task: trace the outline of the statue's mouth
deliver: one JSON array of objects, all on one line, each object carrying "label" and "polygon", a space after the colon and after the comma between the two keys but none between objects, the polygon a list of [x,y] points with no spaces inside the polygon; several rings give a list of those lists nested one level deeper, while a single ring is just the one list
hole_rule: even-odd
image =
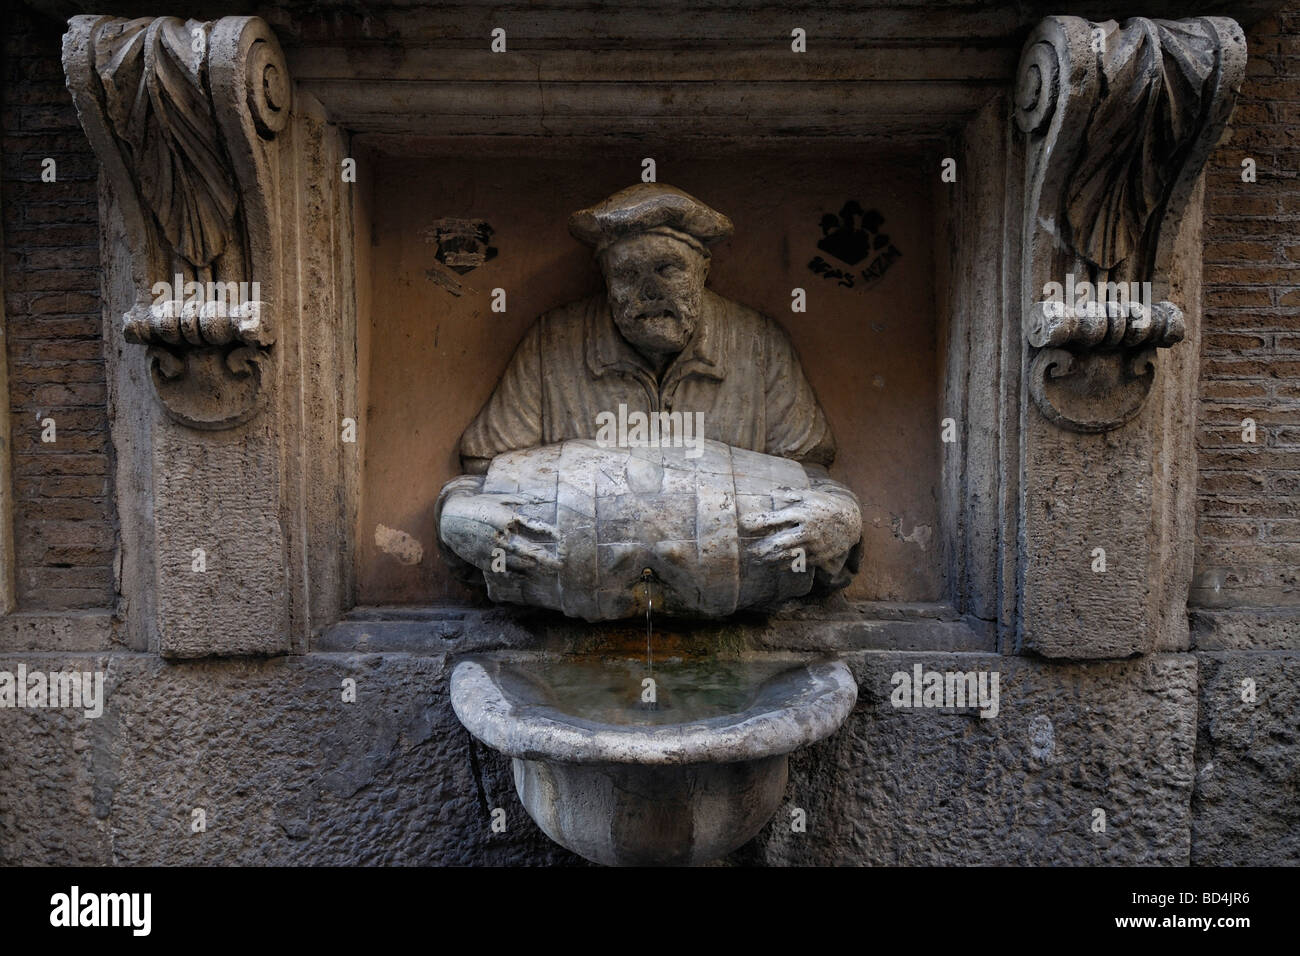
[{"label": "statue's mouth", "polygon": [[677,313],[671,309],[662,309],[653,311],[645,311],[638,314],[637,317],[638,321],[643,321],[670,318],[677,319]]}]

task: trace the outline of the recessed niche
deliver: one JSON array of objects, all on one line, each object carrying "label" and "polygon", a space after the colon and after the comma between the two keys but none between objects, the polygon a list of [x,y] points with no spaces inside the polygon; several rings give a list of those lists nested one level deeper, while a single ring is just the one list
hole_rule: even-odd
[{"label": "recessed niche", "polygon": [[[520,149],[466,149],[460,140],[452,150],[427,149],[414,156],[376,150],[368,154],[367,192],[358,221],[359,366],[364,408],[357,562],[357,604],[457,604],[472,597],[450,574],[435,545],[434,506],[441,485],[459,472],[458,438],[490,394],[527,327],[544,311],[600,290],[602,279],[590,249],[567,234],[569,214],[639,180],[643,157],[654,157],[658,180],[682,188],[732,218],[736,234],[714,247],[709,287],[774,318],[788,331],[833,429],[839,450],[831,474],[852,488],[862,504],[865,549],[862,568],[845,595],[852,600],[931,601],[943,595],[939,524],[939,432],[932,180],[920,163],[850,145],[739,151],[723,148],[666,151],[642,144],[533,154]],[[806,290],[806,312],[791,311],[794,289]],[[505,290],[505,312],[492,311],[493,291]]]}]

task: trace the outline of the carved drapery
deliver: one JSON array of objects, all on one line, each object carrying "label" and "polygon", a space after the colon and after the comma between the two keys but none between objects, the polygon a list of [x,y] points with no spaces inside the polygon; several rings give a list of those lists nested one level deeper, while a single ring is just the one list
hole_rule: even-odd
[{"label": "carved drapery", "polygon": [[1182,308],[1167,299],[1174,237],[1206,158],[1223,134],[1244,74],[1245,44],[1240,28],[1231,19],[1212,17],[1173,21],[1141,19],[1095,23],[1075,17],[1049,17],[1040,23],[1023,49],[1017,85],[1015,119],[1027,139],[1026,201],[1023,214],[1023,265],[1029,305],[1024,316],[1024,330],[1031,349],[1029,388],[1036,405],[1048,419],[1064,428],[1095,433],[1119,427],[1138,414],[1154,381],[1157,351],[1182,341],[1186,330]]},{"label": "carved drapery", "polygon": [[194,428],[225,428],[248,421],[262,408],[264,367],[275,339],[273,322],[278,280],[272,238],[276,232],[276,136],[288,121],[291,87],[281,48],[264,20],[231,16],[207,23],[170,17],[133,19],[74,16],[64,42],[64,66],[79,115],[124,213],[136,302],[121,318],[124,338],[147,346],[154,385],[165,409],[174,419]]}]

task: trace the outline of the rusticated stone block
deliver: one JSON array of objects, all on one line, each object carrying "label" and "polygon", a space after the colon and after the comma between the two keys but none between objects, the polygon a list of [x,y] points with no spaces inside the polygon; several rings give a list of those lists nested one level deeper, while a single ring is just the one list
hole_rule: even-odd
[{"label": "rusticated stone block", "polygon": [[[106,707],[94,721],[68,711],[0,709],[0,740],[24,742],[0,761],[0,862],[15,864],[310,864],[343,865],[582,863],[544,838],[516,801],[508,761],[480,745],[472,754],[468,735],[452,713],[446,683],[449,672],[442,656],[316,655],[272,661],[210,661],[169,664],[145,654],[116,654],[109,658],[23,659],[29,667],[102,667],[108,659]],[[504,808],[506,831],[492,832],[491,809]],[[356,680],[356,703],[343,703],[343,679]],[[205,831],[193,832],[195,809],[204,810]],[[0,670],[15,670],[19,658],[0,658]]]},{"label": "rusticated stone block", "polygon": [[[1188,864],[1197,707],[1195,659],[1188,655],[1161,655],[1145,661],[1064,665],[996,655],[867,653],[849,657],[860,689],[857,707],[838,736],[791,756],[787,806],[806,810],[807,832],[792,832],[789,810],[781,811],[762,836],[732,857],[733,863],[871,865],[1011,865]],[[894,672],[910,674],[919,662],[925,671],[999,672],[998,715],[985,720],[972,710],[896,709],[891,704]],[[1097,809],[1105,813],[1105,832],[1097,831]]]},{"label": "rusticated stone block", "polygon": [[1295,755],[1300,736],[1300,651],[1276,652],[1215,652],[1198,654],[1201,685],[1195,788],[1192,803],[1192,864],[1211,866],[1240,865],[1300,865],[1300,764]]}]

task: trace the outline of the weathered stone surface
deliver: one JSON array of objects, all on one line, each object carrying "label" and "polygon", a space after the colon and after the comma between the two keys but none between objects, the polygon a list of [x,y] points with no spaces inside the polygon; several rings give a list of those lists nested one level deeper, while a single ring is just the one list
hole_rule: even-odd
[{"label": "weathered stone surface", "polygon": [[[1300,865],[1300,722],[1300,652],[1198,653],[1201,687],[1195,789],[1192,802],[1192,864],[1211,866],[1240,865]],[[1249,694],[1247,681],[1253,682],[1254,702],[1242,699]]]},{"label": "weathered stone surface", "polygon": [[[1136,17],[1121,24],[1055,16],[1043,19],[1026,44],[1018,76],[1016,122],[1028,138],[1027,199],[1023,208],[1025,264],[1029,277],[1024,323],[1028,343],[1036,350],[1028,385],[1039,411],[1057,426],[1082,431],[1109,431],[1134,418],[1154,381],[1155,349],[1171,347],[1186,336],[1183,310],[1172,302],[1129,299],[1129,283],[1148,282],[1162,298],[1167,293],[1175,236],[1207,156],[1224,131],[1245,71],[1245,41],[1236,22],[1214,17],[1167,21]],[[1076,296],[1075,274],[1084,292]]]},{"label": "weathered stone surface", "polygon": [[[155,599],[160,607],[159,636],[162,653],[176,657],[203,657],[219,647],[226,655],[282,652],[289,649],[289,603],[286,544],[280,518],[280,502],[259,486],[253,476],[274,476],[279,472],[275,446],[252,425],[210,434],[160,425],[155,433],[155,465],[152,488],[154,521],[153,554],[156,568]],[[245,481],[230,481],[231,473],[245,477]]]},{"label": "weathered stone surface", "polygon": [[[104,817],[98,776],[105,766],[105,746],[115,733],[108,713],[90,720],[83,711],[0,707],[0,865],[101,865],[111,861],[111,831]],[[30,670],[103,670],[110,662],[110,655],[29,654],[22,657],[0,657],[0,670],[16,675],[20,661]]]},{"label": "weathered stone surface", "polygon": [[[542,837],[517,802],[508,762],[483,746],[472,757],[467,734],[451,712],[442,657],[319,655],[263,662],[235,661],[170,664],[148,655],[120,654],[110,658],[106,712],[96,721],[58,711],[0,710],[0,741],[22,741],[0,760],[0,859],[7,863],[222,864],[484,864],[581,862]],[[490,809],[505,808],[507,829],[498,835],[491,831]],[[357,680],[357,703],[342,703],[342,681]],[[192,810],[205,810],[207,832],[191,833]],[[18,660],[4,658],[0,668],[13,670]]]},{"label": "weathered stone surface", "polygon": [[[1167,655],[1140,662],[1062,665],[995,655],[862,654],[849,657],[860,689],[857,707],[839,735],[791,756],[787,806],[759,838],[730,858],[734,863],[920,865],[1007,864],[1187,864],[1196,713],[1196,665],[1189,655]],[[892,673],[910,672],[917,662],[927,670],[1000,671],[999,714],[987,721],[974,714],[891,707]],[[789,808],[807,812],[807,833],[792,833]],[[1106,811],[1106,833],[1093,832],[1094,809]]]},{"label": "weathered stone surface", "polygon": [[110,610],[94,611],[10,613],[0,618],[0,653],[30,652],[34,653],[109,650],[114,642],[120,640],[119,629],[120,622]]},{"label": "weathered stone surface", "polygon": [[1272,608],[1262,607],[1258,608],[1218,609],[1191,607],[1188,613],[1193,650],[1207,651],[1256,650],[1300,650],[1300,610],[1288,607]]},{"label": "weathered stone surface", "polygon": [[[96,722],[56,711],[0,710],[0,738],[7,758],[0,764],[0,857],[6,862],[440,864],[575,863],[532,825],[515,795],[508,762],[484,746],[476,748],[484,799],[480,803],[467,736],[449,707],[446,662],[439,656],[324,654],[266,662],[221,661],[169,664],[149,655],[112,654],[105,712]],[[1196,661],[1183,654],[1123,663],[1062,665],[986,654],[858,653],[849,657],[861,689],[858,706],[839,735],[793,755],[785,804],[761,837],[729,858],[732,863],[806,864],[991,863],[1187,863],[1196,715]],[[1001,675],[998,717],[891,708],[891,675],[918,663],[935,670],[999,670]],[[1287,825],[1286,775],[1296,773],[1284,739],[1275,739],[1264,774],[1271,789],[1252,796],[1261,820],[1241,830],[1242,856],[1268,851],[1256,833]],[[807,810],[808,832],[791,833],[787,803]],[[506,810],[507,831],[493,835],[484,806]],[[357,704],[341,703],[343,678],[358,680]],[[191,810],[206,809],[207,833],[190,833]],[[1279,693],[1269,713],[1295,712],[1294,702]],[[1093,809],[1106,810],[1107,833],[1092,832]],[[1223,738],[1215,738],[1220,767],[1226,751]],[[1201,780],[1197,806],[1210,799]],[[4,658],[0,668],[13,670],[18,659]]]},{"label": "weathered stone surface", "polygon": [[[717,623],[675,619],[655,624],[658,645],[689,639],[694,654],[724,650],[737,653],[747,647],[766,651],[831,652],[873,650],[948,652],[994,650],[994,634],[986,622],[959,616],[951,608],[938,604],[899,605],[883,602],[838,605],[833,597],[820,605],[792,604],[772,615],[740,615]],[[437,653],[452,648],[461,653],[502,648],[530,649],[544,648],[556,654],[593,654],[612,643],[640,643],[644,635],[643,621],[608,624],[597,629],[533,609],[499,606],[484,610],[453,608],[383,608],[355,609],[342,621],[324,630],[314,645],[315,650],[334,652],[390,652]]]},{"label": "weathered stone surface", "polygon": [[[856,691],[846,666],[827,658],[813,662],[785,654],[746,659],[753,669],[740,686],[750,702],[734,712],[716,711],[709,706],[683,714],[677,724],[669,707],[666,721],[627,721],[622,698],[608,710],[568,699],[547,678],[553,676],[557,685],[570,687],[588,680],[603,683],[609,676],[592,674],[590,660],[569,665],[530,655],[488,656],[462,659],[451,681],[452,702],[463,722],[480,740],[513,757],[598,764],[669,765],[737,762],[786,753],[833,734],[852,708]],[[661,686],[660,707],[671,701],[675,669],[671,661],[654,672]],[[634,673],[628,683],[629,701],[636,702],[641,683]],[[714,672],[709,674],[712,683],[732,680]],[[697,667],[721,663],[708,657]]]},{"label": "weathered stone surface", "polygon": [[595,663],[588,659],[549,661],[536,655],[477,656],[459,661],[450,682],[455,713],[478,740],[511,757],[519,795],[530,815],[552,839],[588,859],[607,865],[674,865],[706,863],[735,850],[759,832],[775,812],[787,783],[787,754],[836,732],[852,709],[857,691],[846,665],[838,660],[771,655],[724,661],[715,654],[692,662],[673,657],[653,670],[654,700],[644,698],[647,663],[635,657]]},{"label": "weathered stone surface", "polygon": [[752,839],[777,810],[787,785],[788,755],[783,754],[729,763],[699,763],[664,767],[639,764],[597,764],[515,759],[513,763],[520,794],[531,816],[552,839],[598,864],[616,866],[676,866],[708,864]]}]

